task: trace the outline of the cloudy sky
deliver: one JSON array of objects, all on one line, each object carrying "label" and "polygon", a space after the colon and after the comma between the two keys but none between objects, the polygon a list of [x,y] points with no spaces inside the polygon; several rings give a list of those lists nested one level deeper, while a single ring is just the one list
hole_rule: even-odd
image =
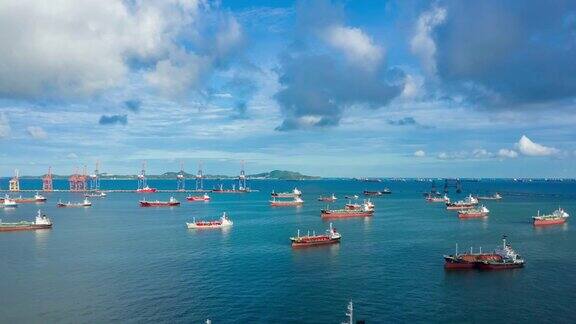
[{"label": "cloudy sky", "polygon": [[245,160],[248,174],[279,168],[324,176],[576,177],[576,1],[557,1],[552,6],[543,1],[379,1],[168,0],[164,1],[122,0],[2,0],[0,8],[0,175],[9,176],[16,167],[23,174],[43,174],[50,165],[57,174],[68,174],[86,163],[91,170],[98,159],[102,171],[113,173],[136,173],[145,159],[150,173],[178,170],[181,162],[192,173],[202,160],[207,173],[237,174],[241,160]]}]

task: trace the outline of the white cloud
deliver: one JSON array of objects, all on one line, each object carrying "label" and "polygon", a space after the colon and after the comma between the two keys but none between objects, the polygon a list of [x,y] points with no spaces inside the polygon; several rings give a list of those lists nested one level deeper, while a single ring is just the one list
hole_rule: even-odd
[{"label": "white cloud", "polygon": [[375,69],[381,62],[384,56],[384,52],[383,48],[375,44],[370,36],[366,35],[361,29],[348,27],[337,25],[330,25],[321,34],[322,38],[331,46],[343,52],[347,59],[356,65],[361,66],[369,70]]},{"label": "white cloud", "polygon": [[47,135],[46,131],[43,128],[35,126],[29,126],[31,127],[27,127],[27,131],[30,136],[35,139],[46,139],[48,135]]},{"label": "white cloud", "polygon": [[411,51],[419,57],[425,71],[430,75],[436,75],[436,44],[432,38],[431,34],[435,27],[443,23],[447,14],[446,9],[437,7],[433,7],[428,11],[424,12],[419,18],[416,23],[414,35],[410,42]]},{"label": "white cloud", "polygon": [[69,159],[78,159],[78,155],[74,153],[69,153],[66,157]]},{"label": "white cloud", "polygon": [[8,118],[5,113],[0,113],[0,138],[4,138],[9,136],[11,131],[10,123]]},{"label": "white cloud", "polygon": [[518,153],[516,151],[508,149],[500,149],[497,154],[499,157],[504,158],[514,158],[518,157]]},{"label": "white cloud", "polygon": [[473,158],[480,159],[485,159],[494,157],[494,154],[490,152],[485,149],[477,149],[473,150],[471,155]]},{"label": "white cloud", "polygon": [[557,149],[552,147],[548,147],[534,142],[524,135],[522,135],[516,146],[521,154],[528,156],[546,156],[558,154],[560,151]]},{"label": "white cloud", "polygon": [[426,155],[425,151],[421,150],[418,150],[414,152],[414,156],[417,157],[425,157]]}]

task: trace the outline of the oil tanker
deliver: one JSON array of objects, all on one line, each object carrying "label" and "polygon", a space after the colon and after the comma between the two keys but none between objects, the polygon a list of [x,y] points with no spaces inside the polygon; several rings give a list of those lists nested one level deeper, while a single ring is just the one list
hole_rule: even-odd
[{"label": "oil tanker", "polygon": [[298,233],[296,237],[291,237],[290,239],[292,243],[291,244],[293,248],[299,248],[315,246],[331,244],[339,243],[341,238],[341,234],[337,232],[330,222],[330,226],[326,233],[322,235],[317,235],[314,233],[311,235],[300,236],[300,232],[298,229]]}]

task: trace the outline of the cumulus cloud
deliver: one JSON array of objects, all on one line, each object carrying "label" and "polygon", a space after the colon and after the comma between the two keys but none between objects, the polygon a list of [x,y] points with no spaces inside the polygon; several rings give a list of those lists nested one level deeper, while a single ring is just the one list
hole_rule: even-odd
[{"label": "cumulus cloud", "polygon": [[482,148],[478,148],[480,149],[476,149],[469,151],[465,150],[450,152],[440,152],[437,156],[438,159],[443,160],[488,160],[493,159],[498,155],[494,153]]},{"label": "cumulus cloud", "polygon": [[414,36],[411,38],[410,45],[411,50],[420,60],[424,70],[430,75],[436,75],[436,45],[434,39],[432,38],[432,34],[436,26],[440,25],[446,18],[447,13],[446,9],[434,6],[429,10],[421,14],[416,23]]},{"label": "cumulus cloud", "polygon": [[[402,71],[395,69],[387,69],[383,64],[384,49],[377,45],[373,41],[363,30],[343,25],[343,14],[341,8],[328,1],[301,2],[297,8],[298,28],[299,33],[294,43],[281,57],[280,66],[277,71],[281,88],[274,97],[280,105],[284,120],[277,130],[285,131],[295,129],[324,127],[338,125],[346,109],[353,106],[376,108],[385,106],[393,99],[399,96],[404,88],[405,76]],[[342,53],[345,59],[341,59]]]},{"label": "cumulus cloud", "polygon": [[383,48],[375,44],[372,38],[366,34],[361,30],[362,29],[337,25],[333,25],[328,27],[323,31],[322,36],[326,43],[335,48],[343,52],[347,59],[356,65],[369,70],[374,70],[379,66],[384,56],[384,52]]},{"label": "cumulus cloud", "polygon": [[[134,75],[139,76],[144,71],[146,80],[163,94],[172,98],[182,98],[194,88],[203,85],[199,81],[212,70],[219,68],[229,55],[235,53],[236,45],[242,38],[241,27],[232,15],[221,12],[218,7],[201,0],[133,1],[113,0],[105,1],[89,0],[80,2],[71,0],[60,0],[48,3],[40,0],[8,0],[3,2],[0,12],[0,47],[11,49],[0,53],[0,96],[13,98],[36,99],[51,98],[62,99],[86,97],[123,85]],[[169,76],[175,77],[173,82]]]},{"label": "cumulus cloud", "polygon": [[113,125],[117,124],[121,125],[125,125],[128,123],[128,119],[127,115],[103,115],[100,117],[99,124],[102,125]]},{"label": "cumulus cloud", "polygon": [[4,138],[9,136],[11,131],[10,123],[8,118],[6,114],[4,113],[0,113],[0,138]]},{"label": "cumulus cloud", "polygon": [[508,149],[500,149],[497,154],[499,156],[497,157],[506,158],[514,158],[518,157],[518,153],[516,151]]},{"label": "cumulus cloud", "polygon": [[520,153],[527,156],[546,156],[555,155],[561,152],[557,149],[552,147],[548,147],[534,142],[526,136],[522,135],[516,146]]},{"label": "cumulus cloud", "polygon": [[426,155],[425,151],[421,150],[418,150],[414,152],[414,156],[417,157],[425,157]]},{"label": "cumulus cloud", "polygon": [[29,126],[31,127],[27,127],[27,131],[30,136],[35,139],[46,139],[48,136],[46,132],[43,128],[35,126]]}]

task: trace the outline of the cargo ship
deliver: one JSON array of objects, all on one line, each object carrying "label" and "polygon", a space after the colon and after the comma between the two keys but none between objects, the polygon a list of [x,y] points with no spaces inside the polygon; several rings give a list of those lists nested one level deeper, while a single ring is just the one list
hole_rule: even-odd
[{"label": "cargo ship", "polygon": [[336,218],[340,218],[363,217],[369,217],[373,216],[374,211],[373,204],[371,209],[368,204],[364,204],[358,209],[348,209],[350,208],[338,209],[332,210],[327,208],[321,210],[321,218],[325,219]]},{"label": "cargo ship", "polygon": [[302,194],[302,192],[296,188],[295,188],[290,192],[283,192],[277,193],[274,191],[272,191],[271,196],[277,198],[291,198],[300,197]]},{"label": "cargo ship", "polygon": [[368,210],[374,210],[375,205],[369,200],[371,199],[366,199],[368,200],[364,200],[363,204],[352,203],[350,200],[345,206],[345,209],[356,210],[360,210],[363,208],[367,209]]},{"label": "cargo ship", "polygon": [[136,192],[139,193],[153,193],[157,192],[157,189],[155,188],[151,188],[147,186],[145,186],[145,187],[137,189]]},{"label": "cargo ship", "polygon": [[48,229],[52,227],[52,222],[47,216],[42,214],[39,209],[36,218],[34,222],[24,221],[13,223],[5,223],[0,221],[0,232],[11,231],[22,231],[29,230]]},{"label": "cargo ship", "polygon": [[292,248],[300,248],[332,244],[339,243],[341,238],[341,234],[337,232],[337,230],[333,227],[331,222],[329,229],[327,229],[325,234],[321,235],[316,235],[313,231],[313,235],[308,234],[304,236],[300,236],[300,230],[298,230],[296,237],[290,237]]},{"label": "cargo ship", "polygon": [[190,196],[186,197],[186,200],[189,201],[193,202],[202,201],[210,201],[211,199],[209,195],[205,193],[204,195],[200,196]]},{"label": "cargo ship", "polygon": [[447,201],[446,206],[448,210],[454,210],[471,209],[475,207],[478,203],[478,200],[470,195],[469,196],[464,199],[466,200],[462,200],[452,203],[453,202],[448,202]]},{"label": "cargo ship", "polygon": [[298,206],[302,206],[304,202],[300,197],[296,197],[295,196],[293,200],[277,200],[275,196],[270,201],[270,205],[274,207],[283,207]]},{"label": "cargo ship", "polygon": [[226,213],[224,212],[219,220],[205,221],[196,221],[194,217],[194,219],[192,223],[186,223],[188,229],[211,229],[229,227],[233,225],[233,222],[228,218]]},{"label": "cargo ship", "polygon": [[37,192],[34,196],[35,197],[29,197],[24,198],[20,196],[20,197],[11,199],[13,200],[17,203],[39,203],[46,202],[47,199],[43,196],[41,195]]},{"label": "cargo ship", "polygon": [[477,196],[476,198],[479,200],[501,200],[502,198],[502,196],[498,193],[493,194],[495,195],[489,196]]},{"label": "cargo ship", "polygon": [[333,194],[330,196],[320,196],[318,199],[318,201],[329,202],[335,202],[338,198]]},{"label": "cargo ship", "polygon": [[96,191],[98,192],[94,192],[85,194],[85,197],[94,198],[103,198],[107,196],[107,194],[106,193],[101,191]]},{"label": "cargo ship", "polygon": [[570,215],[561,208],[560,208],[556,210],[551,214],[547,215],[540,215],[539,210],[537,216],[533,216],[533,226],[540,226],[553,225],[564,224]]},{"label": "cargo ship", "polygon": [[479,208],[468,209],[460,210],[458,212],[458,217],[462,219],[477,218],[482,218],[487,217],[489,213],[489,209],[484,206],[480,206]]},{"label": "cargo ship", "polygon": [[92,204],[86,197],[82,202],[74,203],[70,202],[64,203],[58,200],[57,207],[63,208],[70,207],[91,207],[92,205]]},{"label": "cargo ship", "polygon": [[454,255],[444,255],[445,265],[444,263],[444,268],[448,270],[486,269],[484,270],[518,268],[523,266],[524,261],[512,248],[506,241],[505,235],[502,240],[502,248],[491,252],[483,253],[481,247],[478,253],[474,253],[471,247],[470,252],[462,253],[458,253],[458,245],[456,245],[456,250]]},{"label": "cargo ship", "polygon": [[450,202],[450,198],[446,195],[443,196],[427,195],[425,199],[428,202],[434,203],[439,202],[448,203]]},{"label": "cargo ship", "polygon": [[170,207],[179,206],[180,202],[175,199],[174,197],[169,197],[171,198],[167,201],[157,201],[159,200],[153,201],[149,201],[143,200],[139,202],[141,208],[142,207]]},{"label": "cargo ship", "polygon": [[379,191],[372,191],[364,190],[363,193],[366,196],[381,196],[386,194],[390,194],[392,193],[390,189],[388,188],[384,188],[383,190]]},{"label": "cargo ship", "polygon": [[14,200],[10,198],[9,197],[7,194],[0,204],[0,209],[1,207],[6,208],[14,208],[18,206],[18,203]]}]

